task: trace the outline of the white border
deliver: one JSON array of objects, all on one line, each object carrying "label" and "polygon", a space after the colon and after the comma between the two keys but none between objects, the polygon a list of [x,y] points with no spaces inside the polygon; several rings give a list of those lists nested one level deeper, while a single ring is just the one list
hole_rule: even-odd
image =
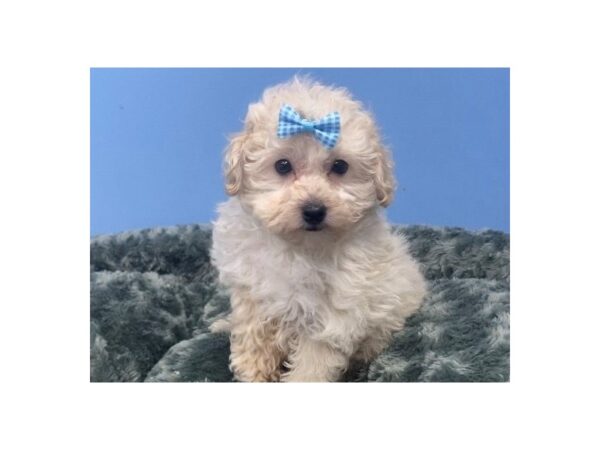
[{"label": "white border", "polygon": [[[305,0],[301,2],[189,2],[14,2],[0,10],[0,37],[3,44],[1,83],[0,184],[2,191],[2,324],[2,448],[161,448],[208,447],[376,448],[399,447],[440,448],[593,447],[595,415],[586,411],[598,402],[596,333],[597,295],[591,285],[597,270],[597,200],[599,74],[594,43],[599,41],[597,19],[590,3],[445,1],[404,4],[374,0],[362,3]],[[511,67],[512,381],[506,384],[270,385],[210,384],[92,385],[88,382],[89,254],[89,68],[93,66],[222,66],[294,66]]]}]

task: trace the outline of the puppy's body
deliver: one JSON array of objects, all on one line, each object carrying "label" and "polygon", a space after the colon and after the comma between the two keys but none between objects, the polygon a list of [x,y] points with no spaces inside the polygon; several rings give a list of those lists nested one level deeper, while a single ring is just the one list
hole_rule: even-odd
[{"label": "puppy's body", "polygon": [[215,225],[213,255],[222,283],[232,287],[232,366],[237,378],[244,380],[275,380],[279,378],[281,365],[286,359],[290,370],[284,377],[289,380],[336,380],[351,358],[370,360],[386,346],[393,332],[401,329],[404,320],[418,308],[424,293],[424,283],[417,267],[408,254],[402,237],[391,233],[389,228],[375,211],[364,218],[352,231],[341,237],[325,233],[311,233],[292,243],[265,230],[234,198],[221,205],[219,218]]},{"label": "puppy's body", "polygon": [[[400,330],[406,318],[419,307],[425,292],[425,283],[402,238],[392,233],[378,208],[390,200],[393,187],[388,153],[380,144],[371,118],[344,92],[301,81],[296,81],[267,92],[261,103],[250,108],[245,132],[233,140],[227,155],[228,190],[234,197],[220,206],[218,219],[214,225],[212,258],[220,274],[220,280],[231,291],[231,367],[237,379],[245,381],[336,381],[352,359],[371,360],[387,345],[393,332]],[[320,114],[332,107],[342,111],[342,138],[333,151],[327,152],[308,136],[298,136],[290,140],[272,139],[276,122],[271,116],[284,100],[293,102],[311,114],[311,105]],[[301,212],[303,205],[317,200],[326,206],[327,214],[321,229],[306,228]],[[273,170],[273,162],[284,157],[295,167],[293,173],[282,176]],[[335,157],[349,162],[349,169],[342,177],[328,171]]]}]

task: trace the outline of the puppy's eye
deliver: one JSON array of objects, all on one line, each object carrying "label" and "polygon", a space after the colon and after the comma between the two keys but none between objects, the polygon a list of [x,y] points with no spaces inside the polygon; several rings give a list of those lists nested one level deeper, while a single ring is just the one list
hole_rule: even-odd
[{"label": "puppy's eye", "polygon": [[275,163],[275,170],[281,175],[285,175],[292,171],[292,166],[289,160],[283,159],[279,160]]},{"label": "puppy's eye", "polygon": [[331,168],[331,171],[337,174],[341,175],[345,174],[348,170],[348,166],[349,167],[347,162],[343,160],[335,160]]}]

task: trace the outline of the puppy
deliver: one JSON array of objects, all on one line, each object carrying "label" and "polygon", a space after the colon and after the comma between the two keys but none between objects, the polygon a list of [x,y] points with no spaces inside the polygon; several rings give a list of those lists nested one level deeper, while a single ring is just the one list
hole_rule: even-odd
[{"label": "puppy", "polygon": [[[232,138],[225,154],[226,191],[232,197],[218,207],[218,220],[214,223],[212,259],[219,272],[219,280],[230,290],[232,311],[227,322],[231,336],[230,368],[239,381],[337,381],[353,360],[369,362],[388,345],[393,333],[401,329],[406,318],[418,310],[426,291],[426,284],[402,237],[393,233],[380,210],[391,202],[395,185],[390,154],[382,143],[372,116],[344,89],[327,87],[307,79],[294,78],[291,82],[266,89],[260,102],[249,106],[243,131]],[[212,328],[223,330],[223,322]]]}]

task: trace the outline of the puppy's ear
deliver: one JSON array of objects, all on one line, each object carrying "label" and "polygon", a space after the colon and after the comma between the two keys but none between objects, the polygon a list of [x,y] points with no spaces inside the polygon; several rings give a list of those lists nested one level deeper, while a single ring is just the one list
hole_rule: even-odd
[{"label": "puppy's ear", "polygon": [[392,201],[396,184],[393,173],[393,162],[389,150],[380,144],[377,149],[377,156],[375,172],[375,184],[377,199],[382,207],[387,207]]},{"label": "puppy's ear", "polygon": [[241,188],[243,177],[244,149],[247,139],[245,132],[232,137],[228,146],[225,152],[224,167],[226,186],[226,191],[228,195],[233,196],[237,194]]}]

